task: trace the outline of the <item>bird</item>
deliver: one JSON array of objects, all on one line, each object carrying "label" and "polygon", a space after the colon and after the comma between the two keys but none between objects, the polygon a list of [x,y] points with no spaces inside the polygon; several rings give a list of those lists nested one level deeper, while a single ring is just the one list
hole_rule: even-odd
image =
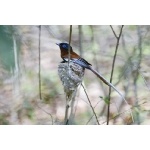
[{"label": "bird", "polygon": [[[72,46],[67,43],[56,43],[56,45],[58,45],[60,49],[61,53],[61,58],[64,60],[60,63],[63,63],[68,62],[69,58],[69,46],[70,48],[70,61],[79,65],[82,67],[90,70],[99,77],[99,73],[95,70],[93,69],[91,64],[86,60],[76,53],[74,52]],[[102,79],[102,81],[106,83],[107,85],[108,83],[104,80],[106,79]]]},{"label": "bird", "polygon": [[113,84],[108,82],[103,76],[94,69],[93,69],[91,64],[86,60],[76,53],[74,52],[72,46],[67,43],[56,43],[56,45],[58,45],[60,49],[61,53],[61,58],[64,60],[60,63],[63,63],[68,62],[69,58],[69,47],[70,49],[70,61],[72,61],[72,62],[77,64],[84,68],[85,68],[91,71],[101,80],[107,85],[111,87],[121,96],[123,100],[127,103],[125,99],[121,93],[117,90]]},{"label": "bird", "polygon": [[[101,80],[107,85],[114,89],[121,97],[125,102],[128,106],[129,105],[122,94],[118,91],[114,85],[106,80],[103,76],[94,69],[93,68],[91,64],[86,60],[79,55],[73,51],[73,49],[71,45],[67,43],[56,43],[56,45],[58,45],[60,49],[61,53],[61,58],[64,60],[60,63],[65,63],[69,61],[79,65],[82,67],[87,69],[91,71]],[[132,118],[132,119],[134,123],[133,114],[132,116],[132,112],[130,109],[130,111]]]},{"label": "bird", "polygon": [[99,77],[104,83],[110,86],[109,82],[103,77],[102,78],[102,74],[101,76],[97,71],[93,69],[91,64],[86,60],[76,53],[74,52],[72,46],[67,43],[56,43],[56,45],[58,45],[60,49],[61,53],[61,58],[64,60],[60,63],[63,63],[68,62],[69,58],[69,46],[70,48],[70,61],[79,65],[82,67],[92,71],[95,75]]},{"label": "bird", "polygon": [[[83,67],[84,68],[90,69],[90,66],[93,66],[83,58],[78,55],[78,54],[73,51],[72,46],[70,46],[70,61],[71,61]],[[67,43],[56,43],[56,46],[57,44],[60,48],[61,52],[61,58],[63,59],[62,63],[68,62],[69,58],[69,44]]]}]

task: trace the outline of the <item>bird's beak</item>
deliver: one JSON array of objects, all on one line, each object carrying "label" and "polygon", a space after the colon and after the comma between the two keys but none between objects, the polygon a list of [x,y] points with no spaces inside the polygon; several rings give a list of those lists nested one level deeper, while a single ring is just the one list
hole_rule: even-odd
[{"label": "bird's beak", "polygon": [[55,44],[59,46],[61,44],[57,43]]}]

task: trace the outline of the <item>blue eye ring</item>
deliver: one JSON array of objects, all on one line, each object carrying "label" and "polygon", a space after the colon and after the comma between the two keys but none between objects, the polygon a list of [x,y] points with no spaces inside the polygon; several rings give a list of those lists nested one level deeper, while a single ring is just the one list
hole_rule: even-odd
[{"label": "blue eye ring", "polygon": [[68,49],[68,47],[65,43],[64,45],[63,43],[62,48],[67,49]]}]

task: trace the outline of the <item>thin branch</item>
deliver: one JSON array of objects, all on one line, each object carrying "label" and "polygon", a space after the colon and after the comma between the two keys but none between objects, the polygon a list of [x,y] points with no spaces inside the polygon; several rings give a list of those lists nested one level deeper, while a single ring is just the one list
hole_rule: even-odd
[{"label": "thin branch", "polygon": [[69,67],[70,57],[70,47],[72,34],[72,25],[70,25],[69,40],[69,46],[68,53],[69,51],[68,55],[69,53],[68,61],[68,65]]},{"label": "thin branch", "polygon": [[[112,83],[114,68],[115,62],[118,48],[120,39],[122,32],[122,30],[124,26],[122,24],[119,35],[117,38],[116,34],[113,29],[112,26],[110,26],[117,40],[115,51],[115,53],[113,59],[112,68],[111,72],[110,83]],[[109,120],[110,108],[110,103],[108,103],[107,116],[107,126],[109,124]],[[109,87],[109,100],[110,102],[111,92],[111,87]]]},{"label": "thin branch", "polygon": [[82,46],[82,25],[78,25],[79,33],[79,46],[80,56],[83,57]]},{"label": "thin branch", "polygon": [[96,114],[92,105],[89,98],[85,88],[83,85],[84,84],[81,84],[83,88],[88,100],[91,107],[94,115],[96,119],[98,125],[100,125]]},{"label": "thin branch", "polygon": [[40,100],[42,100],[41,87],[41,51],[40,49],[41,45],[40,47],[41,43],[40,44],[41,40],[41,25],[39,25],[39,96]]},{"label": "thin branch", "polygon": [[[67,105],[66,103],[65,115],[64,124],[67,125],[68,125],[70,117],[69,119],[68,117],[69,109],[70,105],[69,107],[69,102],[67,96],[66,97],[66,101]],[[72,33],[72,25],[70,25],[69,38],[69,43],[68,56],[69,54],[68,61],[68,71],[70,71],[70,66],[69,68],[70,60],[70,48]],[[72,107],[73,107],[73,106],[72,105]]]},{"label": "thin branch", "polygon": [[115,37],[118,38],[111,24],[110,26]]},{"label": "thin branch", "polygon": [[[87,126],[88,124],[91,120],[93,118],[94,114],[90,117],[90,118],[86,124]],[[99,100],[97,103],[93,108],[97,108],[96,107],[100,102]]]},{"label": "thin branch", "polygon": [[139,56],[139,61],[138,66],[139,68],[142,60],[142,39],[141,30],[140,26],[137,26],[138,42]]},{"label": "thin branch", "polygon": [[66,101],[67,105],[66,103],[65,114],[64,125],[68,125],[69,120],[68,117],[69,107],[70,107],[68,103],[67,96],[66,97]]}]

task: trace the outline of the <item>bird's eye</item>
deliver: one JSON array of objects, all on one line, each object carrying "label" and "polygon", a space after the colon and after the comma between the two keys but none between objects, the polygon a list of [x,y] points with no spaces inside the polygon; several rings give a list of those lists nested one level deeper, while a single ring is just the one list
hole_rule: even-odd
[{"label": "bird's eye", "polygon": [[64,43],[62,46],[62,48],[67,49],[67,47]]}]

